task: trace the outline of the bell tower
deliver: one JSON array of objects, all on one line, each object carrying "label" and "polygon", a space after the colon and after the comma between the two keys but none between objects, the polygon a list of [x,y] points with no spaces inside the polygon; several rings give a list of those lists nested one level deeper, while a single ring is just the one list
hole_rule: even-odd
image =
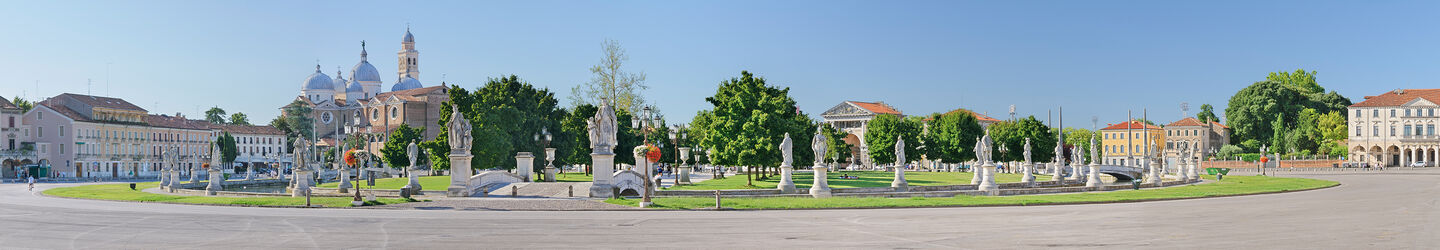
[{"label": "bell tower", "polygon": [[414,38],[407,24],[407,30],[402,41],[402,49],[397,53],[398,61],[398,66],[397,79],[402,79],[407,76],[419,80],[418,52],[415,48],[415,43]]}]

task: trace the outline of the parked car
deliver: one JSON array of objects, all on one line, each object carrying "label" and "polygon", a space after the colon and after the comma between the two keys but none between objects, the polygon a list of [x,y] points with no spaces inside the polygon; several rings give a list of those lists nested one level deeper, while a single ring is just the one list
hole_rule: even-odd
[{"label": "parked car", "polygon": [[1428,163],[1424,161],[1418,161],[1416,162],[1412,163],[1411,162],[1410,167],[1423,167],[1428,166]]}]

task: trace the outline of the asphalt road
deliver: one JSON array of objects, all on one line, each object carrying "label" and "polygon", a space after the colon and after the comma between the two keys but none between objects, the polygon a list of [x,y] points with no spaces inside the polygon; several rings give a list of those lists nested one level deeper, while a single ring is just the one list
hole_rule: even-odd
[{"label": "asphalt road", "polygon": [[[0,185],[0,248],[202,249],[384,248],[417,249],[565,248],[762,249],[787,248],[958,248],[999,249],[1074,248],[1132,249],[1435,249],[1440,248],[1436,197],[1440,197],[1440,171],[1393,172],[1378,174],[1316,175],[1310,177],[1342,181],[1343,186],[1321,190],[1265,195],[1140,203],[1019,207],[765,211],[444,211],[381,209],[307,209],[230,207],[131,203],[40,197],[15,184]],[[51,187],[75,184],[47,184]]]}]

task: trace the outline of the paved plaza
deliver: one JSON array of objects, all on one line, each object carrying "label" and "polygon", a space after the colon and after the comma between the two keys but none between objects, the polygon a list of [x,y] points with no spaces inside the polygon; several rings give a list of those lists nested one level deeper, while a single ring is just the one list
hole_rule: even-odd
[{"label": "paved plaza", "polygon": [[[1341,181],[1341,186],[1313,191],[1249,196],[1137,203],[1019,207],[757,211],[645,211],[632,209],[599,211],[494,211],[503,209],[469,209],[446,200],[378,209],[311,209],[208,206],[99,201],[44,197],[24,190],[21,184],[0,184],[0,248],[103,248],[107,249],[164,248],[388,248],[417,249],[540,248],[793,248],[1092,248],[1125,249],[1145,247],[1203,249],[1234,248],[1353,249],[1440,248],[1440,212],[1436,206],[1440,191],[1440,170],[1406,170],[1381,173],[1320,174],[1302,176]],[[536,206],[537,199],[486,198],[479,202],[526,204]],[[618,208],[588,201],[558,199],[562,202],[592,205],[600,210]],[[41,189],[78,184],[41,184]]]}]

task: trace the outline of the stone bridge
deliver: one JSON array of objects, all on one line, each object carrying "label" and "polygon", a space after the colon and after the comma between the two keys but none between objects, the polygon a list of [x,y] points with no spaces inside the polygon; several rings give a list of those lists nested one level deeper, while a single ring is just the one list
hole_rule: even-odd
[{"label": "stone bridge", "polygon": [[[1127,182],[1144,177],[1144,172],[1142,168],[1116,165],[1100,165],[1099,170],[1101,174],[1109,175],[1115,178],[1117,183],[1123,182]],[[1088,166],[1080,168],[1083,174],[1088,174],[1089,168]]]},{"label": "stone bridge", "polygon": [[512,183],[520,183],[523,179],[518,175],[504,171],[485,171],[470,177],[467,187],[470,189],[472,196],[477,195],[482,196],[488,193],[494,189],[502,187]]},{"label": "stone bridge", "polygon": [[616,194],[616,196],[640,196],[640,191],[644,189],[644,178],[640,173],[630,170],[622,170],[614,173],[611,182],[613,186],[619,190]]}]

